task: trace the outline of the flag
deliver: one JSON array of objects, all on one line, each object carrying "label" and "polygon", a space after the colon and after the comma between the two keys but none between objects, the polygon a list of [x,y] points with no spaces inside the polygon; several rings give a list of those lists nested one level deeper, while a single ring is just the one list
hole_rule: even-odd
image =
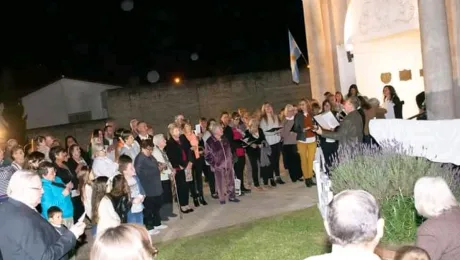
[{"label": "flag", "polygon": [[292,81],[298,84],[300,82],[299,77],[299,71],[297,63],[298,58],[299,59],[302,54],[298,46],[289,30],[288,31],[289,37],[290,57],[290,63],[292,75]]}]

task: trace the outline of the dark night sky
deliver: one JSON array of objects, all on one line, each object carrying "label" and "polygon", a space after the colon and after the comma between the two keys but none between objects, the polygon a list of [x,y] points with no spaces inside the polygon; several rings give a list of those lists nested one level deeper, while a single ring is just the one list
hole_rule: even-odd
[{"label": "dark night sky", "polygon": [[[161,81],[170,80],[175,76],[189,78],[258,71],[289,68],[289,56],[287,32],[288,27],[304,53],[306,53],[301,0],[280,0],[276,1],[246,0],[210,0],[188,1],[133,0],[134,8],[128,12],[122,10],[120,0],[62,0],[58,1],[44,0],[28,1],[14,0],[2,3],[1,14],[3,36],[0,61],[2,68],[9,68],[13,71],[15,86],[28,91],[42,86],[58,78],[62,75],[72,78],[124,85],[133,77],[139,77],[141,83],[146,83],[147,71],[154,70],[159,72]],[[199,55],[198,61],[191,61],[190,56],[193,52]]]}]

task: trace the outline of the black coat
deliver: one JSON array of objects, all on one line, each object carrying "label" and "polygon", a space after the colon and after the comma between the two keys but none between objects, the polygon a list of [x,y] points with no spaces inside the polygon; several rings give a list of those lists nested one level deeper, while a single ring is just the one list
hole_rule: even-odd
[{"label": "black coat", "polygon": [[76,244],[76,239],[72,232],[67,231],[60,235],[52,225],[37,212],[26,205],[13,199],[9,199],[0,203],[0,249],[4,259],[26,260],[48,260],[67,259],[67,254]]},{"label": "black coat", "polygon": [[404,103],[404,101],[401,101],[399,97],[395,95],[394,94],[391,101],[392,101],[394,105],[393,109],[394,109],[395,118],[400,119],[402,119],[403,118],[402,111]]},{"label": "black coat", "polygon": [[[177,142],[172,138],[171,138],[167,140],[167,144],[165,148],[164,149],[173,168],[177,169],[181,167],[186,168],[189,162],[193,163],[193,159],[192,152],[190,149],[190,145],[186,138],[180,138],[180,144]],[[183,151],[185,154],[185,161],[182,155]]]}]

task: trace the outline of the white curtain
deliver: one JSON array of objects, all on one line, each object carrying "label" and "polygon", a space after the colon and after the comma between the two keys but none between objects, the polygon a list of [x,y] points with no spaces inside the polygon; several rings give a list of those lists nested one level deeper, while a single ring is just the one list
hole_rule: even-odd
[{"label": "white curtain", "polygon": [[423,120],[381,119],[375,119],[370,121],[369,127],[370,133],[379,144],[386,141],[395,141],[401,144],[411,155],[415,156],[424,157],[434,162],[460,164],[460,120],[433,120],[435,121]]}]

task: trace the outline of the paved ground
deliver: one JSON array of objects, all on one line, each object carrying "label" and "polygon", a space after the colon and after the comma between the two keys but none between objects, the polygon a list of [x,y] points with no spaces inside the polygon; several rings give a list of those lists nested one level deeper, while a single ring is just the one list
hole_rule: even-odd
[{"label": "paved ground", "polygon": [[[303,183],[294,183],[288,182],[284,185],[280,185],[276,188],[260,192],[252,192],[251,194],[240,197],[241,202],[237,204],[232,203],[224,205],[220,205],[218,201],[207,196],[207,201],[210,205],[198,207],[193,213],[185,214],[183,219],[176,218],[163,223],[170,227],[163,231],[158,235],[152,237],[155,243],[163,242],[179,238],[193,235],[213,230],[220,228],[227,227],[287,212],[303,209],[316,204],[317,200],[317,192],[316,187],[307,189]],[[80,249],[77,258],[79,260],[87,260],[91,242]]]}]

